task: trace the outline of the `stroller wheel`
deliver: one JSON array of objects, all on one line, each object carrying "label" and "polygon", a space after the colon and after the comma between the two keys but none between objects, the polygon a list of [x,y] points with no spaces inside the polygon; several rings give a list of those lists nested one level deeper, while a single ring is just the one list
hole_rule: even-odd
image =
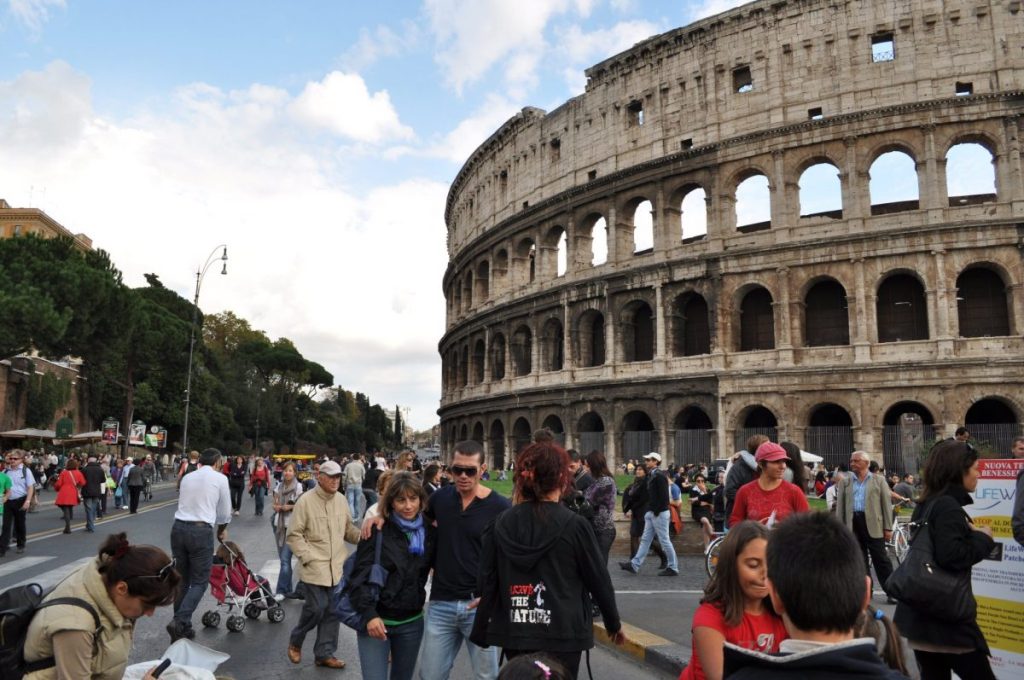
[{"label": "stroller wheel", "polygon": [[283,621],[285,617],[285,611],[280,607],[273,607],[268,610],[267,615],[270,622],[275,623],[279,623]]},{"label": "stroller wheel", "polygon": [[240,632],[244,630],[246,622],[242,616],[233,616],[228,616],[226,624],[229,631],[234,632]]},{"label": "stroller wheel", "polygon": [[258,619],[260,614],[260,610],[258,606],[253,603],[245,604],[244,611],[245,616],[251,619]]},{"label": "stroller wheel", "polygon": [[203,614],[201,621],[204,627],[216,628],[219,625],[221,617],[219,613],[214,611],[208,611]]}]

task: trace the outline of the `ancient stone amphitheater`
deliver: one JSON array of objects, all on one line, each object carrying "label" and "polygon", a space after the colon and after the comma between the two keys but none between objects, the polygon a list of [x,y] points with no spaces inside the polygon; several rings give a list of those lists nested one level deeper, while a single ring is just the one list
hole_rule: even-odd
[{"label": "ancient stone amphitheater", "polygon": [[445,214],[450,262],[443,283],[447,304],[446,332],[438,345],[443,362],[442,437],[446,454],[458,439],[480,440],[492,465],[503,466],[536,428],[549,427],[570,447],[602,450],[616,463],[657,449],[671,462],[706,461],[730,454],[754,431],[793,441],[838,463],[855,447],[865,449],[894,469],[911,468],[923,443],[965,424],[981,446],[1006,454],[1024,415],[1024,268],[1024,187],[1019,136],[1024,99],[1024,9],[1020,0],[763,0],[657,36],[587,69],[587,90],[550,113],[528,107],[499,128],[469,158],[451,185]]}]

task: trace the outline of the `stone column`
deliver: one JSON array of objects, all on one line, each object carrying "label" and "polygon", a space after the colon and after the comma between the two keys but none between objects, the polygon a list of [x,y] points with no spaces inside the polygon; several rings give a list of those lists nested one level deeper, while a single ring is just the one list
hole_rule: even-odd
[{"label": "stone column", "polygon": [[869,176],[866,172],[861,172],[858,167],[857,148],[857,137],[845,137],[843,141],[845,149],[844,165],[840,174],[844,215],[845,219],[862,219],[870,216],[870,196],[868,184]]},{"label": "stone column", "polygon": [[855,310],[853,329],[853,339],[855,363],[867,363],[871,361],[870,350],[870,344],[873,340],[870,329],[870,319],[873,315],[868,307],[868,297],[866,293],[865,283],[864,258],[853,259],[855,280],[854,304],[847,306]]},{"label": "stone column", "polygon": [[654,284],[655,298],[655,354],[654,356],[656,364],[664,362],[666,355],[666,317],[663,302],[662,282],[660,280]]},{"label": "stone column", "polygon": [[791,335],[791,324],[789,278],[789,267],[781,267],[776,270],[778,299],[774,306],[775,312],[776,337],[777,341],[776,346],[779,358],[779,364],[787,366],[793,364],[793,349]]},{"label": "stone column", "polygon": [[607,263],[614,265],[618,262],[620,257],[625,257],[625,254],[621,252],[619,241],[622,233],[622,227],[618,224],[617,210],[613,199],[608,206],[606,219],[607,231],[607,250],[608,252]]},{"label": "stone column", "polygon": [[[917,159],[916,165],[917,169],[919,193],[919,207],[926,210],[940,209],[946,207],[940,201],[938,169],[935,151],[934,132],[935,128],[934,124],[921,125],[921,130],[924,140],[924,159]],[[942,181],[944,186],[944,175]]]},{"label": "stone column", "polygon": [[770,217],[772,230],[777,232],[776,240],[785,241],[787,237],[788,229],[791,225],[789,214],[791,209],[784,172],[784,156],[782,151],[772,151],[772,169],[769,181],[770,203]]},{"label": "stone column", "polygon": [[[938,341],[939,356],[945,358],[952,357],[954,349],[950,324],[950,301],[946,281],[947,280],[944,253],[942,249],[932,250],[934,269],[934,279],[936,318],[936,335],[934,339]],[[955,293],[952,300],[955,304]]]},{"label": "stone column", "polygon": [[483,375],[483,383],[489,385],[492,380],[491,353],[490,349],[491,345],[491,331],[490,327],[485,327],[484,334],[484,355],[483,360],[484,364]]},{"label": "stone column", "polygon": [[619,355],[616,344],[616,331],[617,319],[614,312],[610,293],[606,284],[605,289],[605,306],[606,310],[605,317],[605,358],[606,374],[613,375],[618,364]]},{"label": "stone column", "polygon": [[1010,322],[1010,333],[1013,335],[1020,335],[1024,329],[1024,284],[1018,283],[1007,286],[1006,290],[1009,301],[1011,315]]},{"label": "stone column", "polygon": [[563,299],[563,370],[571,371],[574,367],[572,335],[571,330],[572,320],[570,314],[570,307],[567,299]]},{"label": "stone column", "polygon": [[1013,115],[1004,118],[1004,136],[1005,160],[998,165],[1003,168],[1001,173],[997,174],[999,198],[1000,201],[1017,200],[1024,197],[1024,174],[1022,170],[1021,154],[1019,138],[1019,116]]},{"label": "stone column", "polygon": [[657,184],[655,197],[653,201],[652,217],[653,223],[653,248],[656,256],[663,258],[674,244],[668,232],[668,223],[664,187],[663,181]]}]

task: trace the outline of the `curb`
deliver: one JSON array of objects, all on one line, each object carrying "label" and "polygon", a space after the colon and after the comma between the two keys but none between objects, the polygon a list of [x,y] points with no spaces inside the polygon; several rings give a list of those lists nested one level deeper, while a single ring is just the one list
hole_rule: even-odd
[{"label": "curb", "polygon": [[626,641],[620,646],[615,644],[610,638],[602,622],[594,621],[593,626],[594,640],[614,652],[626,654],[645,664],[677,677],[688,664],[691,651],[662,637],[627,623],[622,622],[622,629],[626,636]]}]

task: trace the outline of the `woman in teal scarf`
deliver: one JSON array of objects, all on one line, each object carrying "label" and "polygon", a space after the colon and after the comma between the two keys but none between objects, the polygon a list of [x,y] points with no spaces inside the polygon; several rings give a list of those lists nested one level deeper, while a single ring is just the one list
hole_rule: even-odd
[{"label": "woman in teal scarf", "polygon": [[[361,541],[358,547],[350,594],[352,604],[366,622],[366,629],[358,632],[358,645],[363,680],[412,680],[424,626],[423,611],[426,595],[425,585],[433,561],[434,531],[422,514],[428,498],[418,478],[410,472],[397,472],[390,479],[378,504],[384,521],[383,527],[373,529],[370,537]],[[373,566],[378,532],[382,535],[380,566],[388,572],[386,583],[379,589],[367,582]],[[391,659],[391,671],[388,675],[389,655]]]}]

